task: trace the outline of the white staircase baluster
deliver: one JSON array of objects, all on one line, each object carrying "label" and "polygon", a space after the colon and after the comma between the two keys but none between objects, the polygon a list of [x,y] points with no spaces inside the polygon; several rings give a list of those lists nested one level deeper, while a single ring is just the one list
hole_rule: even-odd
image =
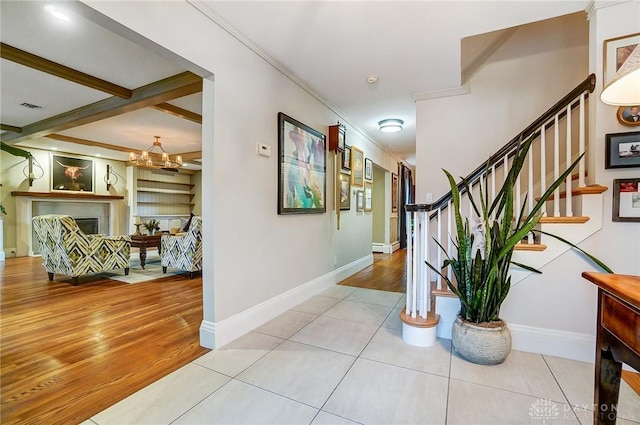
[{"label": "white staircase baluster", "polygon": [[505,154],[505,155],[503,159],[503,182],[506,181],[508,172],[508,154]]},{"label": "white staircase baluster", "polygon": [[[447,252],[450,259],[453,255],[453,250],[452,227],[452,216],[453,218],[452,209],[452,200],[449,200],[447,204],[447,222],[448,230],[447,228],[448,238]],[[447,267],[447,276],[451,281],[452,276],[452,272],[451,267]]]},{"label": "white staircase baluster", "polygon": [[518,219],[521,207],[521,178],[519,173],[516,179],[515,192],[515,210],[514,212],[516,216],[515,219]]},{"label": "white staircase baluster", "polygon": [[406,294],[406,316],[413,316],[414,309],[415,289],[414,275],[415,275],[413,266],[414,260],[414,252],[412,240],[412,221],[413,213],[407,210],[406,215],[406,228],[407,248],[406,279],[407,283]]},{"label": "white staircase baluster", "polygon": [[[571,105],[568,105],[566,112],[566,127],[567,131],[566,138],[566,169],[568,169],[572,162],[572,151],[571,147],[572,143],[571,112]],[[565,190],[566,194],[565,201],[565,209],[566,217],[573,217],[572,204],[572,177],[570,173],[565,180]]]},{"label": "white staircase baluster", "polygon": [[[541,157],[540,166],[540,192],[541,196],[545,193],[546,189],[546,126],[544,123],[540,131],[541,132],[540,149],[540,159]],[[542,210],[544,215],[546,216],[546,205]]]},{"label": "white staircase baluster", "polygon": [[430,274],[424,261],[430,261],[429,252],[429,212],[422,212],[423,219],[422,224],[423,228],[421,245],[423,250],[423,256],[419,265],[423,273],[420,280],[421,291],[420,291],[422,298],[420,308],[420,314],[422,318],[426,318],[430,305],[430,295],[429,297],[430,289]]},{"label": "white staircase baluster", "polygon": [[[584,108],[585,104],[585,93],[582,93],[580,97],[579,116],[579,150],[578,154],[582,154],[585,150],[585,112]],[[584,156],[580,162],[578,166],[578,172],[579,176],[578,181],[578,187],[585,187],[585,162],[586,158]]]},{"label": "white staircase baluster", "polygon": [[[437,240],[439,244],[443,245],[442,238],[441,208],[438,208],[437,213]],[[437,267],[441,272],[442,258],[442,250],[436,247],[437,253]],[[437,276],[437,286],[438,290],[442,290],[442,278],[439,273]]]},{"label": "white staircase baluster", "polygon": [[[554,159],[553,157],[554,165],[554,181],[558,179],[559,175],[559,119],[557,113],[555,117],[554,130]],[[553,216],[556,217],[560,216],[559,194],[560,192],[559,188],[556,188],[553,195],[553,201],[554,209]]]},{"label": "white staircase baluster", "polygon": [[[531,149],[528,154],[528,189],[527,193],[528,197],[527,196],[528,206],[528,215],[530,215],[533,209],[534,194],[533,187],[533,154]],[[527,236],[527,242],[532,245],[533,241],[533,236],[530,231]]]}]

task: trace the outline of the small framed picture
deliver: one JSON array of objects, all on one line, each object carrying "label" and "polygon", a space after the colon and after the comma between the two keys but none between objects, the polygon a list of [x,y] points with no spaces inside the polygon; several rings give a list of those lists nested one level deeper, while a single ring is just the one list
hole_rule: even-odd
[{"label": "small framed picture", "polygon": [[605,40],[604,39],[603,46],[604,49],[603,54],[603,88],[607,86],[613,79],[616,73],[634,49],[640,42],[640,33],[636,33]]},{"label": "small framed picture", "polygon": [[640,131],[636,132],[632,132],[607,134],[606,137],[605,169],[615,168],[621,168],[640,167]]},{"label": "small framed picture", "polygon": [[613,208],[612,221],[621,222],[640,222],[640,193],[639,188],[640,178],[630,178],[626,179],[614,179],[613,204]]},{"label": "small framed picture", "polygon": [[346,145],[341,155],[342,155],[342,169],[345,170],[350,170],[351,168],[351,147]]},{"label": "small framed picture", "polygon": [[367,180],[371,181],[373,178],[373,174],[372,163],[371,159],[367,158],[365,160],[364,179]]},{"label": "small framed picture", "polygon": [[392,173],[391,194],[391,212],[393,213],[397,213],[398,211],[398,175],[394,173]]},{"label": "small framed picture", "polygon": [[350,210],[351,189],[351,185],[350,176],[344,173],[340,173],[340,210]]},{"label": "small framed picture", "polygon": [[363,212],[364,210],[364,193],[362,190],[358,190],[356,194],[356,211],[359,212]]},{"label": "small framed picture", "polygon": [[91,159],[67,155],[59,155],[51,153],[51,191],[77,192],[94,193],[94,161]]},{"label": "small framed picture", "polygon": [[364,186],[364,211],[367,212],[371,212],[372,210],[372,183],[368,182],[366,182]]},{"label": "small framed picture", "polygon": [[363,151],[353,145],[351,148],[351,166],[352,186],[363,186],[364,180],[364,155]]},{"label": "small framed picture", "polygon": [[640,105],[635,105],[633,106],[619,106],[617,113],[617,118],[620,124],[633,127],[636,126],[640,126]]}]

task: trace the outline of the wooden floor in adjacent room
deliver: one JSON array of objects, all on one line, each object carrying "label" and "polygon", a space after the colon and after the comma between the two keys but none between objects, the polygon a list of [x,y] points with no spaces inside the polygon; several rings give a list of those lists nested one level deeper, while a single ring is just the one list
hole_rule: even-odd
[{"label": "wooden floor in adjacent room", "polygon": [[202,318],[202,279],[198,275],[191,281],[186,274],[135,284],[129,284],[93,276],[81,277],[79,286],[49,280],[39,257],[20,257],[0,262],[0,306],[1,332],[0,375],[1,395],[0,420],[2,424],[77,424],[209,351],[199,346],[199,328]]},{"label": "wooden floor in adjacent room", "polygon": [[352,276],[338,283],[342,285],[404,293],[406,288],[406,249],[400,249],[391,254],[374,253],[374,260],[373,264]]}]

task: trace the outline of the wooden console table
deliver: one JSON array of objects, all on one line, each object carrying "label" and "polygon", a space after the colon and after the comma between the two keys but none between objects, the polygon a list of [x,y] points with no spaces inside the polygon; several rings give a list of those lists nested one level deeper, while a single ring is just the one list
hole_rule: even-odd
[{"label": "wooden console table", "polygon": [[581,275],[598,286],[598,321],[596,347],[594,404],[594,421],[596,425],[607,424],[616,424],[617,410],[622,364],[623,362],[640,371],[640,276],[632,276],[589,272],[585,272]]},{"label": "wooden console table", "polygon": [[147,250],[148,247],[158,247],[158,252],[161,253],[161,235],[130,235],[131,239],[131,247],[139,247],[139,253],[140,263],[143,270],[146,264]]}]

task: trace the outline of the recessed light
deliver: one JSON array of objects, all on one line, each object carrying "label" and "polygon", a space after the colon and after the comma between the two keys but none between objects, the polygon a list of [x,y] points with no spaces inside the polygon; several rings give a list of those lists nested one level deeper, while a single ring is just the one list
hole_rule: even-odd
[{"label": "recessed light", "polygon": [[51,149],[55,151],[59,150],[58,149],[57,147],[52,147]]},{"label": "recessed light", "polygon": [[99,154],[95,154],[96,157],[101,157],[101,155]]},{"label": "recessed light", "polygon": [[51,5],[47,5],[43,8],[52,15],[57,18],[64,21],[70,21],[70,17],[66,14],[60,9],[55,6]]}]

